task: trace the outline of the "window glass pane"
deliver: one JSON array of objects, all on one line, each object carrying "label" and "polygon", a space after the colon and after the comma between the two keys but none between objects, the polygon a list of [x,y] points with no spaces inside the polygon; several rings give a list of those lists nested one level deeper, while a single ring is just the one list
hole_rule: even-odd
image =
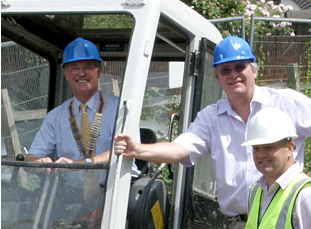
[{"label": "window glass pane", "polygon": [[126,63],[127,62],[118,60],[114,61],[108,60],[103,62],[103,68],[98,86],[101,91],[112,94],[116,96],[119,96],[123,80],[125,67],[126,67]]},{"label": "window glass pane", "polygon": [[170,118],[170,114],[179,112],[179,108],[181,88],[169,88],[169,61],[152,61],[151,66],[149,72],[145,93],[142,113],[141,116],[140,127],[152,129],[156,134],[159,141],[168,141],[168,129]]},{"label": "window glass pane", "polygon": [[[193,189],[196,191],[206,195],[214,199],[217,195],[216,182],[214,173],[212,167],[212,160],[209,154],[200,158],[197,162],[195,166]],[[208,70],[206,69],[211,69],[212,64],[213,60],[213,54],[212,50],[208,50],[205,57],[204,70],[204,75],[202,93],[201,105],[201,109],[210,104],[215,103],[221,98],[222,94],[222,90],[219,86],[217,82],[213,71]]]},{"label": "window glass pane", "polygon": [[28,167],[23,167],[9,163],[10,161],[6,161],[1,167],[1,224],[2,228],[22,228],[26,229],[37,228],[83,228],[87,229],[100,228],[103,209],[103,202],[105,193],[104,182],[106,175],[106,171],[104,168],[100,169],[96,168],[87,170],[76,168],[45,168],[50,166],[42,164],[47,167],[43,168],[36,166],[32,168],[30,163],[24,165]]},{"label": "window glass pane", "polygon": [[[47,60],[20,45],[13,42],[6,42],[1,44],[1,82],[2,102],[1,149],[1,156],[5,158],[9,157],[8,152],[13,153],[13,148],[17,146],[17,150],[22,150],[23,153],[29,149],[35,135],[40,127],[47,110],[49,86],[49,64]],[[19,145],[15,140],[19,140]],[[15,159],[14,155],[11,159]],[[13,116],[15,121],[13,122]]]},{"label": "window glass pane", "polygon": [[[184,69],[184,65],[186,49],[189,41],[183,36],[181,31],[176,31],[174,27],[160,22],[158,27],[157,34],[152,56],[152,60],[150,66],[144,98],[143,108],[141,116],[140,127],[151,129],[157,134],[157,141],[168,141],[168,131],[170,120],[170,115],[173,113],[179,113],[179,107],[181,95],[181,84],[172,83],[175,77],[181,79],[180,82],[182,82]],[[180,69],[176,72],[174,68],[177,65]],[[174,137],[177,135],[177,128],[175,128]]]},{"label": "window glass pane", "polygon": [[133,19],[131,16],[124,14],[113,14],[111,15],[85,15],[84,19],[83,28],[84,29],[102,29],[104,28],[109,29],[107,28],[116,29],[131,29],[133,26]]}]

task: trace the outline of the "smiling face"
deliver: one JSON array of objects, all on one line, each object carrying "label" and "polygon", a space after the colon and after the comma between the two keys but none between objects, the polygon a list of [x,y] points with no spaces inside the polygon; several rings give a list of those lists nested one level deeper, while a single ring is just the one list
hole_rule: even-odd
[{"label": "smiling face", "polygon": [[74,96],[81,102],[85,102],[93,96],[96,92],[98,88],[98,81],[100,77],[100,73],[101,69],[99,61],[87,60],[80,60],[82,61],[77,61],[66,64],[63,70],[63,74],[64,74],[72,89]]},{"label": "smiling face", "polygon": [[232,99],[237,96],[237,97],[246,96],[249,100],[252,98],[255,86],[255,80],[257,76],[257,71],[254,71],[249,61],[242,60],[240,61],[235,61],[223,63],[216,66],[216,77],[219,84],[223,89],[229,98]]},{"label": "smiling face", "polygon": [[267,181],[269,186],[271,186],[290,166],[294,164],[293,156],[293,152],[295,145],[292,140],[281,140],[281,141],[274,143],[261,145],[257,145],[253,146],[253,157],[256,167],[265,177]]}]

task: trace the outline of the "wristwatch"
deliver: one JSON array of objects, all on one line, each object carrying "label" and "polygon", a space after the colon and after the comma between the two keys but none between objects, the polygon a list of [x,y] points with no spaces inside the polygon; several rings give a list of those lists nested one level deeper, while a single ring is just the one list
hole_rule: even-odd
[{"label": "wristwatch", "polygon": [[[92,177],[94,175],[94,171],[92,170],[85,170],[84,173],[84,177],[87,178]],[[90,164],[94,161],[90,158],[86,158],[85,160],[86,164]]]},{"label": "wristwatch", "polygon": [[87,158],[86,157],[85,162],[88,164],[92,163],[92,159],[91,158]]}]

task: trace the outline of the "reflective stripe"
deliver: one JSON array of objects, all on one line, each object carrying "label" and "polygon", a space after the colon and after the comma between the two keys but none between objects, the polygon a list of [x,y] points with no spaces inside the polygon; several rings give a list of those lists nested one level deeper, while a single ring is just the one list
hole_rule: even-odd
[{"label": "reflective stripe", "polygon": [[250,191],[249,197],[248,208],[248,212],[250,212],[250,210],[254,201],[256,193],[257,193],[258,189],[260,186],[259,182],[258,182],[254,185],[253,186]]},{"label": "reflective stripe", "polygon": [[[292,222],[291,217],[292,219],[292,214],[294,207],[296,198],[301,189],[305,187],[305,186],[309,181],[311,184],[311,179],[304,174],[302,173],[299,174],[299,178],[300,180],[296,183],[292,189],[290,194],[286,201],[284,203],[276,225],[276,229],[284,229],[286,224],[288,228],[289,225],[288,224],[289,222],[292,228]],[[287,221],[289,221],[290,219],[290,222]]]},{"label": "reflective stripe", "polygon": [[250,213],[247,223],[246,228],[260,228],[265,229],[270,228],[277,229],[292,228],[292,214],[295,204],[296,198],[301,190],[305,187],[311,185],[311,179],[303,173],[299,173],[290,183],[285,189],[286,190],[279,189],[274,196],[259,223],[262,188],[258,187],[256,192],[255,189],[258,184],[255,184],[252,188],[249,199],[250,199],[252,207]]},{"label": "reflective stripe", "polygon": [[[258,228],[260,216],[260,207],[262,195],[263,190],[261,188],[259,183],[258,183],[253,186],[252,191],[250,194],[250,198],[252,198],[252,202],[250,204],[251,208],[249,214],[246,226],[246,228],[249,228],[253,229]],[[256,188],[256,192],[255,190]]]}]

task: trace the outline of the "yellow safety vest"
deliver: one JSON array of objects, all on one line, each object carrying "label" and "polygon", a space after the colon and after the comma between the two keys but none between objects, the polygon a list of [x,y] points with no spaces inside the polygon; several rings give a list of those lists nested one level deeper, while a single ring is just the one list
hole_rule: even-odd
[{"label": "yellow safety vest", "polygon": [[260,219],[260,207],[263,196],[263,191],[258,182],[252,187],[249,198],[249,202],[251,207],[250,213],[246,225],[246,229],[288,229],[293,228],[292,223],[292,215],[295,203],[296,198],[302,188],[307,187],[311,187],[311,179],[303,173],[298,174],[283,191],[281,188],[277,191],[265,212],[261,220]]}]

